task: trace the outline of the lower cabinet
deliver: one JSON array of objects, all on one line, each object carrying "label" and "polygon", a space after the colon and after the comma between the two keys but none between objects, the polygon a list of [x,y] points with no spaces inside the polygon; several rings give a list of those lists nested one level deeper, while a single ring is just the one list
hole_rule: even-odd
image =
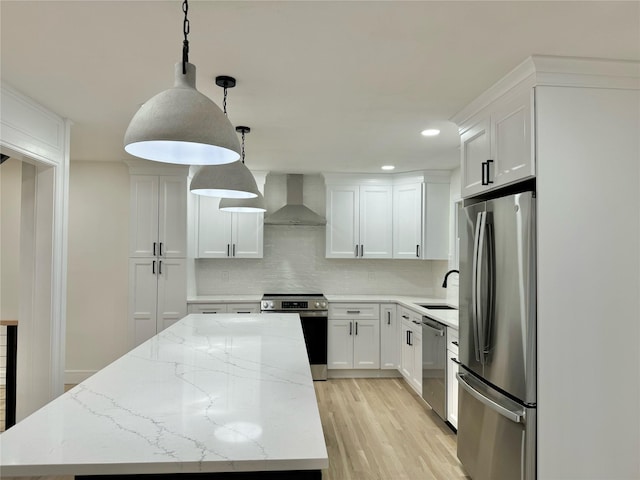
[{"label": "lower cabinet", "polygon": [[164,258],[153,257],[151,258],[129,258],[129,317],[133,332],[133,343],[137,346],[185,316],[187,308],[186,301],[186,259]]},{"label": "lower cabinet", "polygon": [[379,304],[339,304],[329,306],[328,335],[328,369],[380,369],[380,315]]},{"label": "lower cabinet", "polygon": [[397,319],[397,309],[396,304],[380,304],[380,368],[397,370],[400,366],[399,354],[400,344],[399,340],[400,336],[400,331]]},{"label": "lower cabinet", "polygon": [[421,318],[420,314],[411,311],[400,307],[401,325],[402,334],[401,341],[401,362],[400,369],[401,373],[405,379],[420,396],[422,395],[422,335]]},{"label": "lower cabinet", "polygon": [[457,429],[458,411],[458,384],[456,376],[459,370],[458,355],[458,330],[449,327],[447,330],[447,420],[453,427]]},{"label": "lower cabinet", "polygon": [[188,305],[188,313],[217,314],[227,313],[238,314],[249,314],[260,313],[260,304],[256,302],[249,303],[232,303],[228,304],[222,303],[192,303]]}]

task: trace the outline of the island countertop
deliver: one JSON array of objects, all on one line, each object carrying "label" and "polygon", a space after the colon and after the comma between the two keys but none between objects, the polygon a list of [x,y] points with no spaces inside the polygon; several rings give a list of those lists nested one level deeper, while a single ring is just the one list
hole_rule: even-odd
[{"label": "island countertop", "polygon": [[68,475],[107,475],[161,473],[320,470],[328,467],[328,458],[300,321],[296,314],[269,314],[217,315],[191,314],[128,353],[0,435],[0,461],[3,476]]}]

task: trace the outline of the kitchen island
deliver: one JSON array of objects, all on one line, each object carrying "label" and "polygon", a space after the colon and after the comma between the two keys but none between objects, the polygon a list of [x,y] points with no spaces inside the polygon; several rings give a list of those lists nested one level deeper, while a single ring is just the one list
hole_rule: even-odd
[{"label": "kitchen island", "polygon": [[328,467],[328,458],[300,322],[296,314],[205,315],[191,314],[128,353],[0,435],[0,463],[3,476],[75,475],[79,478],[96,475],[129,478],[154,474],[153,478],[236,478],[321,479],[321,470]]}]

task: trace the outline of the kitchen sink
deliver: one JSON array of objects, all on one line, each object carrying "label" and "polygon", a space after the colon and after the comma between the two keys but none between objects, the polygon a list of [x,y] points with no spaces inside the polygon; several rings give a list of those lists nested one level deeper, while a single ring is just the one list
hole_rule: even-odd
[{"label": "kitchen sink", "polygon": [[436,310],[457,310],[457,308],[449,306],[450,305],[436,304],[418,304],[418,306],[429,309]]}]

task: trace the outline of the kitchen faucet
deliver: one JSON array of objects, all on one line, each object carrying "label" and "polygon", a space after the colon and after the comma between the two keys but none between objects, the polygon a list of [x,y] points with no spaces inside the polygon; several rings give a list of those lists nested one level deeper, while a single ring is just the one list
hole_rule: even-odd
[{"label": "kitchen faucet", "polygon": [[452,269],[454,270],[449,270],[445,275],[444,280],[442,286],[442,288],[447,288],[447,283],[449,275],[453,273],[458,273],[459,275],[459,270],[458,270]]}]

